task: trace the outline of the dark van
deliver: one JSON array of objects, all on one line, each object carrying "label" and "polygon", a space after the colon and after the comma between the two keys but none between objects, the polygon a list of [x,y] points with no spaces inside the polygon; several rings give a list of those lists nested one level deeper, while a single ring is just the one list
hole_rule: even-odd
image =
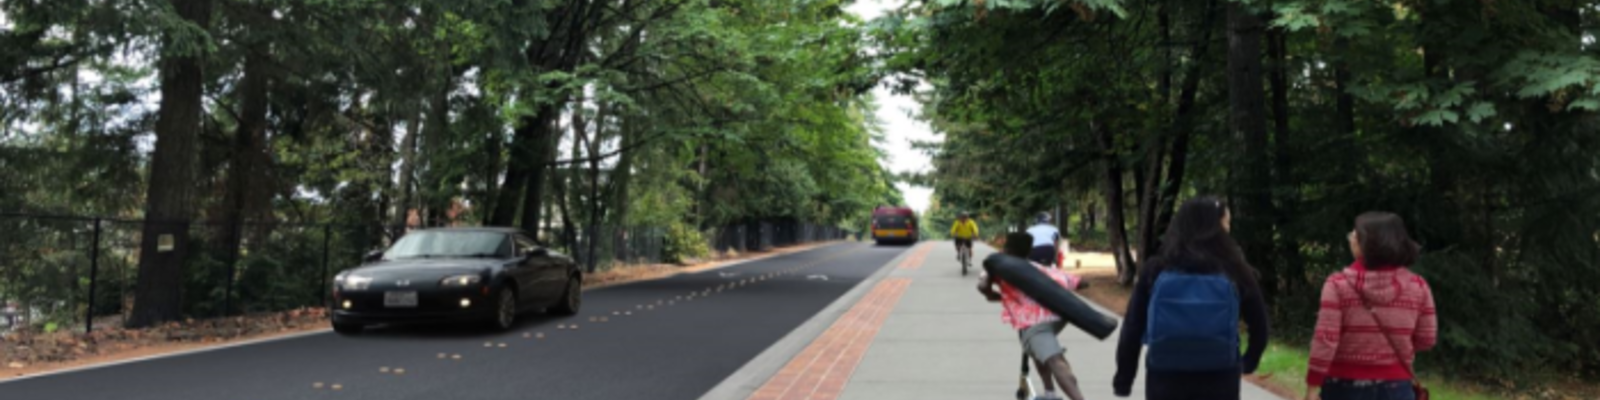
[{"label": "dark van", "polygon": [[871,232],[873,239],[880,245],[889,243],[912,244],[919,240],[917,215],[910,207],[878,207],[873,213]]}]

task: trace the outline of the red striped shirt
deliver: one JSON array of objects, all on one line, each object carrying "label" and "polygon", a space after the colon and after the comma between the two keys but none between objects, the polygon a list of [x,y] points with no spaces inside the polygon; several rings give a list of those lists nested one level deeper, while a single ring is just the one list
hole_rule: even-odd
[{"label": "red striped shirt", "polygon": [[[1417,352],[1429,349],[1436,344],[1438,333],[1437,320],[1431,291],[1424,279],[1405,268],[1368,269],[1358,261],[1349,267],[1326,278],[1321,295],[1321,306],[1312,345],[1306,382],[1310,386],[1320,386],[1327,377],[1362,380],[1407,380],[1413,378],[1402,362],[1412,362]],[[1381,325],[1362,305],[1362,294],[1381,320]]]}]

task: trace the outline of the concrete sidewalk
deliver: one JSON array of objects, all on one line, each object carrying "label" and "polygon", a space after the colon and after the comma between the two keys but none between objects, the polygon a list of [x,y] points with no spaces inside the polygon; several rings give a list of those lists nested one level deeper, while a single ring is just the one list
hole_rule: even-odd
[{"label": "concrete sidewalk", "polygon": [[[947,241],[919,244],[930,247],[923,262],[891,265],[886,280],[904,279],[910,282],[883,320],[837,398],[846,400],[939,399],[1013,399],[1020,370],[1021,348],[1015,331],[1000,322],[1000,305],[983,301],[975,290],[977,267],[967,276],[962,276],[953,248]],[[1070,326],[1060,337],[1087,399],[1113,399],[1111,382],[1115,369],[1116,335],[1100,342]],[[1242,398],[1248,400],[1278,400],[1276,396],[1245,381],[1242,388]],[[980,260],[995,250],[980,243],[975,246],[975,260]],[[1133,399],[1143,399],[1143,375],[1141,370],[1140,381],[1135,384]],[[1030,381],[1038,388],[1037,376],[1030,373]]]}]

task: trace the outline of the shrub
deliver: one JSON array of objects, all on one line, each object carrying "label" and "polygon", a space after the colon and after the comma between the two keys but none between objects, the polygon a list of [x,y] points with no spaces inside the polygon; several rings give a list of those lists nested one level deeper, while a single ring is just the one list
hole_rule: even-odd
[{"label": "shrub", "polygon": [[668,228],[663,254],[664,260],[671,263],[682,263],[688,260],[706,257],[710,252],[708,244],[703,234],[692,226],[679,222],[675,222]]}]

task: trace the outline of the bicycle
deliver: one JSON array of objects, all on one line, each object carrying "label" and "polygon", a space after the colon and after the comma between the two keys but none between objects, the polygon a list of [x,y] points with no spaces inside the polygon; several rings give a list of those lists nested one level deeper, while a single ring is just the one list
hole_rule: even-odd
[{"label": "bicycle", "polygon": [[972,249],[970,245],[965,246],[958,246],[958,256],[961,266],[961,272],[962,276],[968,275],[971,263]]}]

